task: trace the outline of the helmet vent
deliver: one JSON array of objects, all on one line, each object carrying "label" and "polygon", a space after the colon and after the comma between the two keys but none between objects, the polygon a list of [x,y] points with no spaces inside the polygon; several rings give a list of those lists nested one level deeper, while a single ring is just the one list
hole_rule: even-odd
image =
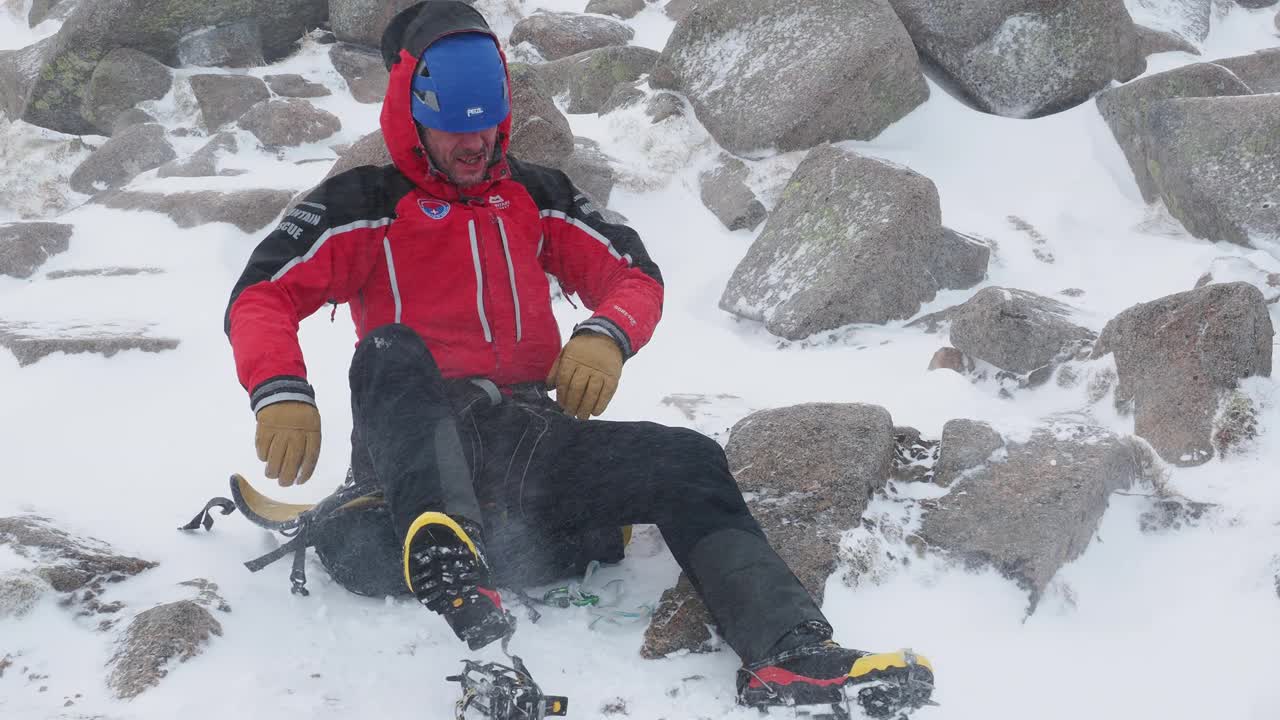
[{"label": "helmet vent", "polygon": [[415,95],[419,101],[434,111],[439,112],[440,108],[436,92],[429,90],[417,90]]}]

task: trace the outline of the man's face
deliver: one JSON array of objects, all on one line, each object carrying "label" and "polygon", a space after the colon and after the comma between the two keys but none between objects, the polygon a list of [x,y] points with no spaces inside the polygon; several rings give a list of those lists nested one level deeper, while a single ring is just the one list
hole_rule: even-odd
[{"label": "man's face", "polygon": [[461,187],[472,185],[482,181],[485,177],[489,163],[493,157],[498,128],[494,127],[482,131],[467,133],[454,133],[423,127],[421,131],[422,140],[435,167],[445,173],[451,182]]}]

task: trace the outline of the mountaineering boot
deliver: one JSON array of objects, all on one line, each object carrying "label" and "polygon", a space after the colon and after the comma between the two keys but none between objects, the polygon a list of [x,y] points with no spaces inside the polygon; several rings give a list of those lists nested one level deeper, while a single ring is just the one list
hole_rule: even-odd
[{"label": "mountaineering boot", "polygon": [[741,704],[752,706],[839,704],[845,699],[844,687],[856,690],[856,699],[868,717],[884,718],[929,704],[933,686],[932,667],[928,660],[907,650],[884,653],[870,653],[841,647],[831,640],[822,640],[785,651],[751,666],[740,669],[738,675],[738,697]]},{"label": "mountaineering boot", "polygon": [[404,566],[406,583],[418,600],[428,608],[442,615],[459,638],[466,641],[473,651],[507,635],[513,628],[513,618],[502,608],[500,596],[492,585],[491,574],[480,543],[478,529],[466,520],[458,521],[440,512],[424,512],[411,525],[404,542]]}]

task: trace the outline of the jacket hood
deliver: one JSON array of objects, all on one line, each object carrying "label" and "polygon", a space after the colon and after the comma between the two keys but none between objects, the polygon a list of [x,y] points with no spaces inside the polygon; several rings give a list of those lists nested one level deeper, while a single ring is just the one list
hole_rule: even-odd
[{"label": "jacket hood", "polygon": [[[489,169],[487,179],[473,186],[459,188],[433,166],[419,137],[411,109],[412,82],[419,58],[432,43],[448,35],[467,32],[481,33],[492,37],[506,70],[507,62],[499,41],[479,11],[459,0],[426,0],[401,12],[394,17],[384,32],[381,43],[382,56],[389,73],[389,81],[382,108],[380,121],[385,141],[393,161],[402,174],[434,196],[444,199],[458,199],[461,195],[478,196],[494,183],[511,176],[507,158],[512,121],[510,115],[498,125],[497,144],[500,158]],[[507,68],[508,102],[511,95],[510,72]]]}]

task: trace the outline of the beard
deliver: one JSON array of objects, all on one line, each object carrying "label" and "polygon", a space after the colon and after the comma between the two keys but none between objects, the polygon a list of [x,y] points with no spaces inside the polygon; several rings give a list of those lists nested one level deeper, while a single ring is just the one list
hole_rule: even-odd
[{"label": "beard", "polygon": [[[423,142],[432,165],[443,173],[452,184],[461,187],[477,184],[486,178],[489,168],[496,164],[499,158],[499,150],[496,143],[486,143],[478,153],[471,151],[455,150],[447,157],[440,156],[429,143]],[[478,155],[483,160],[467,166],[462,161],[474,158]]]}]

